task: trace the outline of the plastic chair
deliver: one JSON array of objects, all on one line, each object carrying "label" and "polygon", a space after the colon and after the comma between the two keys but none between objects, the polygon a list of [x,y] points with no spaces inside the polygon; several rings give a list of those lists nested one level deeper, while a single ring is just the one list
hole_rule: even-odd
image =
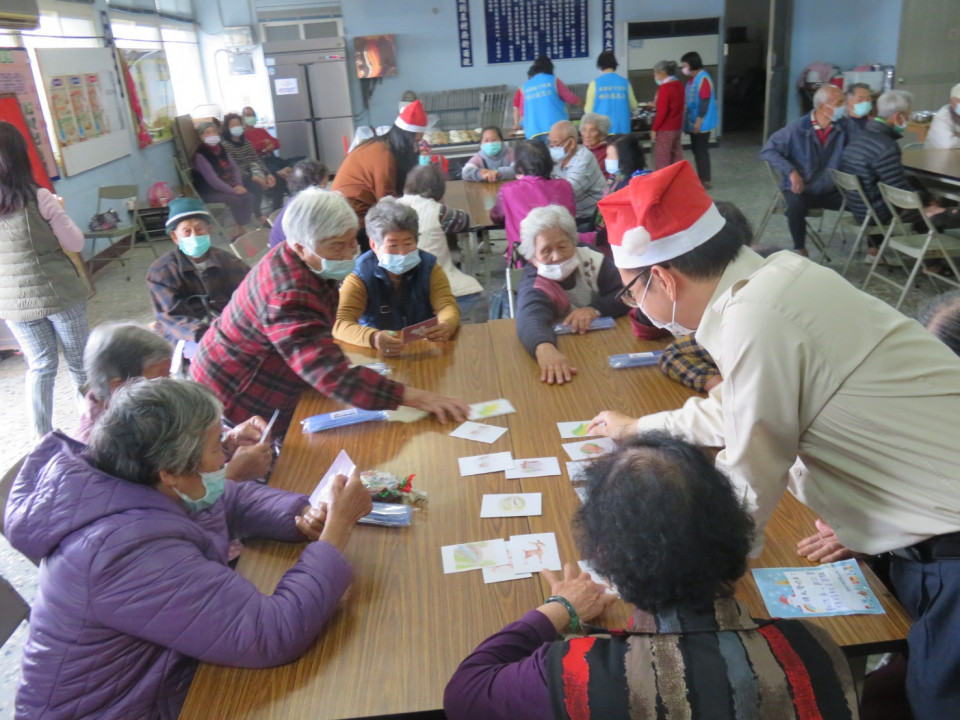
[{"label": "plastic chair", "polygon": [[[892,214],[893,219],[862,286],[864,291],[874,277],[902,290],[894,308],[899,309],[906,295],[926,260],[939,259],[946,261],[954,276],[949,278],[933,273],[923,273],[930,279],[935,289],[939,290],[935,280],[960,288],[960,273],[953,258],[960,255],[960,239],[938,232],[925,214],[923,203],[918,193],[893,187],[879,182],[879,189]],[[892,278],[875,272],[877,267],[887,248],[894,250],[898,261],[908,276],[906,282],[902,285]],[[927,233],[909,233],[900,213],[904,210],[916,210],[928,228]],[[911,269],[903,262],[903,255],[915,259]],[[893,234],[899,226],[900,234]]]},{"label": "plastic chair", "polygon": [[[752,243],[754,245],[758,244],[770,220],[773,215],[786,215],[786,202],[780,187],[780,176],[777,170],[769,163],[765,163],[776,191],[754,236]],[[829,260],[824,243],[817,229],[813,227],[808,218],[813,217],[821,218],[821,228],[822,226],[823,210],[819,208],[812,208],[805,219],[806,229],[806,235],[821,253],[821,261]]]},{"label": "plastic chair", "polygon": [[230,243],[229,247],[239,259],[247,261],[255,257],[266,249],[268,245],[270,231],[266,229],[263,228],[243,234]]},{"label": "plastic chair", "polygon": [[[846,227],[854,227],[859,229],[841,272],[845,278],[853,258],[867,235],[867,228],[871,225],[883,232],[884,225],[879,219],[873,207],[866,197],[861,184],[857,176],[834,169],[829,169],[834,181],[843,196],[843,201],[836,221],[826,246],[831,246],[838,227],[846,243]],[[861,224],[847,209],[848,197],[854,193],[859,196],[860,201],[867,209],[867,214]]]}]

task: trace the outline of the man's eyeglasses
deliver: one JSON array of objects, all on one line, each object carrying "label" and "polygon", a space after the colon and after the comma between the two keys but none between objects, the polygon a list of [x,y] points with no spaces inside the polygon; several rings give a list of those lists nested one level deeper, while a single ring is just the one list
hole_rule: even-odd
[{"label": "man's eyeglasses", "polygon": [[618,292],[616,298],[621,301],[629,307],[634,308],[640,307],[631,290],[643,277],[646,274],[642,272],[636,275],[622,290]]}]

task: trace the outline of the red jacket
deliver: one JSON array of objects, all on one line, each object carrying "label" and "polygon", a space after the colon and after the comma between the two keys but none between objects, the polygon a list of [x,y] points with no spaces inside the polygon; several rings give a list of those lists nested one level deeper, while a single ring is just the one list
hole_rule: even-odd
[{"label": "red jacket", "polygon": [[669,131],[673,130],[680,131],[682,127],[685,100],[684,95],[684,87],[682,83],[676,80],[671,80],[660,85],[656,99],[656,116],[652,127],[652,131]]}]

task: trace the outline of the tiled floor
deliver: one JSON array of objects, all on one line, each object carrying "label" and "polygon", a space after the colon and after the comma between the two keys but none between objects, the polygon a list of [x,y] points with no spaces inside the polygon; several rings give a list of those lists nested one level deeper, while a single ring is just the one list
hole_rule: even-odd
[{"label": "tiled floor", "polygon": [[[729,135],[712,152],[714,179],[713,198],[736,203],[752,223],[759,223],[773,195],[767,171],[756,158],[760,139],[753,135]],[[146,323],[153,319],[143,279],[153,256],[147,248],[138,248],[128,254],[129,262],[126,269],[115,263],[96,274],[98,293],[88,304],[90,326],[108,320],[129,320]],[[0,362],[0,402],[9,409],[0,419],[0,429],[5,442],[0,447],[0,468],[8,467],[28,450],[31,443],[30,432],[25,423],[23,382],[24,364],[21,357],[14,356]],[[0,652],[0,720],[13,718],[13,698],[19,674],[19,658],[27,627],[25,622]],[[0,574],[12,582],[27,601],[32,601],[35,591],[36,568],[17,553],[0,536]],[[55,424],[69,432],[74,428],[78,418],[68,374],[61,365],[55,392]],[[784,217],[778,216],[772,219],[761,241],[764,246],[789,247],[790,243]],[[923,300],[936,293],[929,280],[923,279],[918,288],[911,290],[902,310],[912,316]],[[848,279],[859,287],[866,273],[866,267],[856,258]],[[839,270],[850,246],[841,247],[838,239],[833,246],[838,249],[829,265]],[[872,291],[890,302],[892,289],[875,282]],[[497,265],[495,285],[500,286],[504,280],[502,259]],[[828,233],[837,214],[828,212],[824,223]]]}]

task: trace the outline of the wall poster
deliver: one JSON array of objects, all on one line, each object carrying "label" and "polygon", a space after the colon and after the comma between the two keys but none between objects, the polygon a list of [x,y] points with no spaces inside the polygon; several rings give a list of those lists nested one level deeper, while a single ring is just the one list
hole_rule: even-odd
[{"label": "wall poster", "polygon": [[588,0],[484,0],[487,52],[487,63],[530,62],[543,53],[553,60],[589,57],[588,32]]}]

